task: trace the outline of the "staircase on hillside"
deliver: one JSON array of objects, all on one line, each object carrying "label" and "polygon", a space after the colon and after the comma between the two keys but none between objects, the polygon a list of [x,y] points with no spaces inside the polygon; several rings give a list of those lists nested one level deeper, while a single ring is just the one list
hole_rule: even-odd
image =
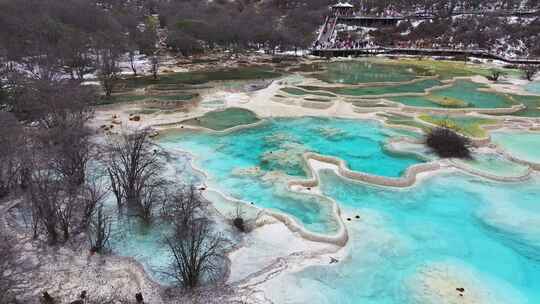
[{"label": "staircase on hillside", "polygon": [[332,41],[335,37],[335,29],[337,22],[338,17],[327,17],[325,21],[325,22],[321,28],[318,38],[316,42],[319,46],[323,46],[328,43]]}]

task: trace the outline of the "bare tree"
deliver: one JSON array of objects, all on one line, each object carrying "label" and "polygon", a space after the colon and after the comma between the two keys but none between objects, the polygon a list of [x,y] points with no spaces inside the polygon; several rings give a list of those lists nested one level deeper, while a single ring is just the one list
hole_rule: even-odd
[{"label": "bare tree", "polygon": [[75,188],[67,182],[51,168],[44,165],[43,160],[40,160],[35,157],[34,162],[30,167],[29,184],[28,190],[26,194],[30,205],[33,238],[37,238],[42,234],[46,235],[49,244],[53,245],[57,244],[60,240],[67,241],[80,225],[80,218],[84,211],[84,192],[80,188]]},{"label": "bare tree", "polygon": [[10,102],[11,110],[19,119],[39,122],[40,126],[47,128],[52,128],[76,122],[84,123],[92,116],[93,112],[91,106],[96,100],[95,91],[89,87],[81,86],[78,82],[69,80],[35,80],[13,72],[10,76],[11,82],[10,88],[13,93]]},{"label": "bare tree", "polygon": [[86,177],[87,166],[92,157],[92,144],[90,140],[91,130],[84,126],[82,122],[75,122],[70,124],[64,124],[51,130],[47,134],[46,143],[48,147],[50,158],[50,164],[58,174],[64,178],[70,185],[77,187],[84,184]]},{"label": "bare tree", "polygon": [[75,225],[75,217],[76,209],[78,206],[78,197],[73,192],[68,192],[64,197],[61,202],[56,204],[56,211],[58,219],[59,227],[62,232],[63,236],[63,240],[66,241],[70,238],[72,230]]},{"label": "bare tree", "polygon": [[0,198],[6,196],[17,183],[18,177],[21,171],[23,158],[21,156],[22,151],[23,153],[25,143],[24,140],[24,130],[12,113],[0,112],[0,128],[3,132],[0,132]]},{"label": "bare tree", "polygon": [[159,203],[165,204],[167,197],[166,189],[167,182],[163,179],[159,177],[154,177],[156,178],[151,178],[149,183],[143,188],[140,203],[139,209],[135,214],[146,224],[150,224],[154,217],[154,213],[156,209],[156,204]]},{"label": "bare tree", "polygon": [[191,224],[195,215],[199,212],[203,205],[200,192],[195,186],[187,186],[178,190],[174,193],[170,195],[166,201],[162,206],[161,217],[164,222],[173,222],[177,225],[181,226],[186,231]]},{"label": "bare tree", "polygon": [[90,223],[91,220],[96,210],[103,202],[106,198],[109,192],[108,188],[99,178],[93,178],[86,182],[86,183],[82,189],[82,197],[83,203],[81,219],[81,228],[86,229]]},{"label": "bare tree", "polygon": [[33,170],[30,181],[30,185],[28,193],[31,206],[33,226],[33,235],[36,239],[42,230],[44,230],[50,244],[54,245],[58,242],[59,236],[57,229],[60,222],[58,210],[58,206],[62,200],[63,190],[59,181],[54,178],[54,174],[49,170],[37,168]]},{"label": "bare tree", "polygon": [[85,32],[81,29],[75,29],[67,27],[64,31],[65,38],[60,42],[61,46],[61,56],[63,63],[65,72],[69,74],[73,80],[77,80],[81,82],[84,80],[84,76],[94,71],[94,62],[89,48],[91,39],[91,35]]},{"label": "bare tree", "polygon": [[162,166],[157,154],[151,150],[151,144],[149,138],[149,130],[144,129],[130,134],[125,134],[118,138],[112,139],[110,145],[110,156],[107,161],[107,168],[113,191],[116,197],[117,202],[120,208],[125,204],[143,218],[147,219],[148,212],[152,207],[154,201],[161,195],[160,188],[164,183],[160,175]]},{"label": "bare tree", "polygon": [[177,192],[163,210],[164,219],[169,220],[173,223],[173,231],[172,235],[166,238],[165,241],[173,257],[173,261],[170,266],[168,274],[180,285],[190,289],[199,286],[203,281],[212,282],[216,280],[220,272],[219,262],[222,262],[224,250],[224,239],[212,232],[210,222],[205,218],[201,217],[201,210],[203,202],[199,192],[194,187],[189,187]]},{"label": "bare tree", "polygon": [[111,225],[112,219],[110,215],[104,210],[104,206],[100,203],[95,210],[95,214],[91,217],[89,228],[88,235],[91,246],[91,252],[103,253],[107,249],[109,240],[111,235]]},{"label": "bare tree", "polygon": [[107,98],[111,97],[115,85],[118,78],[119,68],[119,62],[120,54],[109,48],[99,50],[98,56],[98,78],[100,81]]},{"label": "bare tree", "polygon": [[148,17],[146,21],[144,26],[144,30],[138,34],[138,43],[140,50],[148,56],[151,67],[151,71],[154,80],[157,80],[160,62],[159,58],[160,44],[159,46],[158,24],[158,20],[152,17]]},{"label": "bare tree", "polygon": [[133,76],[137,76],[136,56],[136,50],[132,48],[130,48],[128,52],[128,59],[130,64],[130,68],[131,68],[133,72]]},{"label": "bare tree", "polygon": [[170,266],[170,274],[175,281],[182,286],[191,289],[201,285],[204,282],[214,282],[219,279],[220,271],[219,263],[223,261],[224,247],[224,239],[212,232],[209,223],[206,219],[196,219],[186,228],[181,225],[175,225],[175,229],[171,237],[166,238],[166,243],[173,257],[173,261]]},{"label": "bare tree", "polygon": [[153,77],[154,80],[157,80],[158,78],[159,67],[160,63],[159,54],[157,51],[150,57],[151,70]]}]

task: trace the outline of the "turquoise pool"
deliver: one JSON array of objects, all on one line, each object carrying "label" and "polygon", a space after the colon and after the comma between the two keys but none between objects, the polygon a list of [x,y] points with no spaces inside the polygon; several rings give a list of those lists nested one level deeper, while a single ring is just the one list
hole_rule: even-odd
[{"label": "turquoise pool", "polygon": [[517,158],[527,161],[540,164],[540,132],[536,132],[502,131],[491,132],[492,141]]},{"label": "turquoise pool", "polygon": [[428,89],[442,85],[440,81],[432,79],[426,79],[412,83],[389,85],[384,85],[361,87],[329,87],[307,86],[300,86],[298,87],[308,91],[326,91],[341,95],[354,96],[364,96],[369,97],[390,94],[397,94],[418,93],[423,94]]},{"label": "turquoise pool", "polygon": [[[384,189],[348,182],[329,172],[322,173],[322,189],[325,194],[337,200],[347,216],[360,215],[360,219],[345,223],[351,235],[346,257],[337,264],[326,266],[312,266],[296,273],[289,274],[271,283],[268,289],[272,299],[277,303],[331,303],[350,304],[469,303],[509,304],[516,303],[540,303],[540,194],[539,179],[519,184],[490,183],[484,180],[459,174],[437,176],[410,189],[400,190]],[[285,294],[281,292],[282,288],[299,292]],[[464,288],[463,297],[455,288]]]},{"label": "turquoise pool", "polygon": [[[268,297],[277,303],[404,304],[433,303],[458,303],[463,296],[470,303],[488,304],[539,303],[540,296],[540,177],[521,183],[497,183],[459,173],[435,175],[411,188],[403,189],[382,188],[347,181],[327,170],[321,173],[321,191],[340,205],[344,215],[353,219],[345,222],[350,238],[344,257],[337,264],[312,266],[270,281],[266,289]],[[337,156],[347,161],[352,169],[390,177],[400,176],[407,167],[422,162],[418,157],[388,154],[383,147],[390,137],[402,134],[372,121],[304,117],[272,119],[258,126],[229,133],[185,131],[166,135],[158,140],[164,149],[174,152],[166,175],[177,175],[188,183],[198,184],[205,182],[229,196],[290,215],[310,231],[328,234],[336,232],[337,226],[331,210],[331,201],[323,197],[292,192],[287,189],[287,182],[292,179],[305,178],[307,174],[301,156],[306,151]],[[112,244],[116,253],[137,258],[159,281],[168,282],[160,274],[170,259],[162,241],[167,226],[156,226],[146,231],[130,220],[117,222]],[[474,164],[481,170],[512,175],[521,172],[522,167],[488,157]],[[205,178],[191,169],[191,162],[209,174]],[[456,288],[466,288],[461,297]],[[191,156],[182,155],[179,150],[189,152]],[[218,229],[231,229],[224,225]]]},{"label": "turquoise pool", "polygon": [[[111,227],[112,231],[109,244],[114,253],[123,256],[133,257],[144,266],[145,270],[151,275],[153,279],[166,284],[172,282],[171,278],[164,273],[172,260],[164,240],[170,230],[170,226],[165,223],[160,223],[156,220],[152,226],[142,225],[138,218],[133,217],[117,213],[116,204],[115,199],[110,195],[106,203],[106,206],[111,214],[114,214]],[[204,177],[194,170],[191,165],[191,158],[186,154],[169,154],[167,163],[162,173],[168,177],[174,177],[179,183],[175,186],[180,187],[188,185],[199,185],[204,181]]]},{"label": "turquoise pool", "polygon": [[539,94],[540,94],[540,81],[535,81],[526,85],[525,88],[528,91],[532,93]]},{"label": "turquoise pool", "polygon": [[433,91],[429,96],[411,96],[393,97],[391,100],[405,104],[405,105],[421,107],[446,107],[434,102],[429,98],[432,96],[438,99],[445,97],[464,102],[463,103],[467,105],[463,107],[482,108],[509,108],[515,103],[507,96],[508,95],[478,90],[483,88],[487,88],[487,86],[467,80],[457,80],[451,87]]},{"label": "turquoise pool", "polygon": [[185,132],[168,135],[159,141],[164,148],[183,150],[192,153],[196,159],[196,165],[209,174],[209,183],[230,196],[253,204],[257,206],[277,210],[292,215],[311,231],[329,233],[334,232],[337,226],[333,221],[329,202],[318,197],[293,193],[286,189],[288,180],[307,177],[302,154],[308,151],[342,158],[347,162],[351,169],[391,177],[398,177],[410,166],[423,161],[418,158],[390,154],[384,150],[384,144],[391,137],[400,133],[385,129],[377,122],[340,119],[308,118],[284,119],[272,119],[260,126],[225,134],[202,132]]},{"label": "turquoise pool", "polygon": [[398,65],[394,64],[386,64],[382,62],[376,62],[372,60],[354,60],[356,61],[335,62],[324,65],[325,71],[313,75],[315,77],[326,82],[333,83],[354,84],[363,83],[386,82],[401,82],[413,80],[420,75],[431,75],[427,70],[415,66],[411,66],[403,64]]},{"label": "turquoise pool", "polygon": [[501,156],[497,154],[474,154],[473,159],[460,161],[461,163],[466,165],[475,170],[480,172],[502,177],[517,177],[525,175],[528,171],[528,166],[522,165],[508,160]]}]

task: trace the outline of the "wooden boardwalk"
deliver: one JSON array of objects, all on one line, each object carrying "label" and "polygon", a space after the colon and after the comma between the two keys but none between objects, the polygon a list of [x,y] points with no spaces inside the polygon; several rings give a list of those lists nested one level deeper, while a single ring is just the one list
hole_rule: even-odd
[{"label": "wooden boardwalk", "polygon": [[400,55],[423,56],[464,57],[473,57],[487,59],[497,60],[512,64],[525,64],[540,65],[540,58],[516,58],[506,57],[483,50],[469,50],[447,49],[412,48],[393,48],[382,47],[378,48],[341,49],[313,49],[312,54],[316,56],[325,57],[346,57],[351,56],[355,57],[360,56],[381,55]]},{"label": "wooden boardwalk", "polygon": [[[534,16],[540,14],[540,9],[525,9],[521,10],[457,10],[452,13],[453,16],[462,15],[481,15],[504,16],[512,16],[519,17]],[[338,19],[351,20],[394,20],[419,19],[432,19],[436,17],[436,15],[432,13],[405,13],[407,14],[392,16],[362,15],[356,16],[339,16]]]}]

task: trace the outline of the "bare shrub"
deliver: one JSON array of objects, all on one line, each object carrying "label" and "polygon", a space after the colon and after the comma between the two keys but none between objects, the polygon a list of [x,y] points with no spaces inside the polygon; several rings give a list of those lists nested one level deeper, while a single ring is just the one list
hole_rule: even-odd
[{"label": "bare shrub", "polygon": [[246,222],[244,218],[244,214],[245,214],[240,205],[239,203],[236,208],[235,215],[233,219],[233,225],[241,232],[246,232],[247,228],[246,226]]},{"label": "bare shrub", "polygon": [[465,137],[460,135],[453,131],[447,128],[439,127],[440,128],[435,128],[430,131],[427,136],[426,141],[427,146],[433,150],[437,155],[443,158],[470,158],[471,156],[470,148],[471,144],[469,139]]},{"label": "bare shrub", "polygon": [[500,78],[500,77],[504,76],[504,73],[498,70],[491,70],[490,75],[485,77],[490,81],[497,82]]},{"label": "bare shrub", "polygon": [[530,65],[526,65],[521,68],[524,73],[524,75],[525,79],[529,81],[533,81],[534,78],[540,69],[540,67],[538,66]]}]

